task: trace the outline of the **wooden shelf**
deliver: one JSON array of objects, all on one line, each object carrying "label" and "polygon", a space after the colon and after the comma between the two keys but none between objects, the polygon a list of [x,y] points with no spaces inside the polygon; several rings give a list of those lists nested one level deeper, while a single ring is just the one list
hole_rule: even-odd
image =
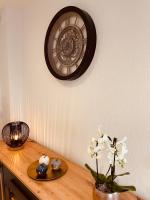
[{"label": "wooden shelf", "polygon": [[[0,161],[19,179],[25,186],[28,189],[40,200],[49,200],[47,199],[56,200],[93,200],[93,179],[88,171],[76,164],[68,160],[56,153],[52,151],[33,141],[29,140],[29,141],[25,143],[24,148],[17,151],[11,151],[3,141],[0,141]],[[28,177],[27,172],[28,166],[33,162],[39,158],[42,154],[46,154],[50,157],[58,157],[65,160],[68,166],[68,170],[66,174],[62,177],[56,180],[52,181],[35,181]],[[132,194],[128,193],[128,198],[125,198],[125,200],[133,200],[138,199]]]}]

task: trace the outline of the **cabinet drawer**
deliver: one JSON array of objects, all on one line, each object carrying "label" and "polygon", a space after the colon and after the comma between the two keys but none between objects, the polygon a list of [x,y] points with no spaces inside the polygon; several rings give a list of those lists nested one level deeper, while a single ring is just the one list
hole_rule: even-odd
[{"label": "cabinet drawer", "polygon": [[15,183],[15,182],[12,181],[14,180],[10,181],[9,188],[8,189],[9,199],[12,200],[28,200],[28,198],[26,196]]},{"label": "cabinet drawer", "polygon": [[17,179],[4,165],[3,167],[3,176],[4,184],[3,182],[4,188],[4,200],[38,200],[38,198],[34,196],[34,194],[25,187],[24,184]]}]

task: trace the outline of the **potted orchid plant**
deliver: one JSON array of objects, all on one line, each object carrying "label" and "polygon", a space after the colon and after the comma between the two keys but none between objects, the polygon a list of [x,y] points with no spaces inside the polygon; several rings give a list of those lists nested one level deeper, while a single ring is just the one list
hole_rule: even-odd
[{"label": "potted orchid plant", "polygon": [[[119,194],[122,192],[130,191],[134,191],[137,189],[133,186],[123,186],[119,185],[116,181],[116,178],[120,176],[129,175],[129,172],[122,173],[120,174],[116,174],[116,167],[117,163],[122,169],[126,163],[126,159],[125,156],[128,152],[126,142],[127,138],[125,137],[121,140],[119,141],[116,137],[112,138],[105,134],[101,134],[101,130],[100,133],[98,137],[96,138],[92,138],[91,142],[88,149],[88,153],[90,154],[91,158],[94,158],[96,162],[96,171],[91,168],[88,164],[84,164],[91,173],[95,180],[95,187],[98,192],[102,195],[103,195],[103,199],[109,199],[110,194],[111,195],[110,199],[112,199],[112,195],[114,195],[113,199],[119,199]],[[101,158],[102,154],[104,151],[107,156],[108,162],[108,170],[107,170],[106,174],[99,173],[99,159]]]}]

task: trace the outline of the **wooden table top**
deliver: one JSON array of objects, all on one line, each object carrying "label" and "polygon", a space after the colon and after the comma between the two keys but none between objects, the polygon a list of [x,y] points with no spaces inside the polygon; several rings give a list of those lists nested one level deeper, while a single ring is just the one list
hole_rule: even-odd
[{"label": "wooden table top", "polygon": [[[13,151],[9,150],[8,146],[2,141],[0,141],[0,161],[19,179],[37,198],[41,200],[49,200],[47,199],[56,200],[93,200],[93,178],[87,170],[80,166],[66,159],[60,155],[31,140],[30,140],[25,143],[24,148],[17,151]],[[66,174],[60,178],[56,180],[50,181],[36,181],[28,177],[27,170],[30,164],[35,161],[39,159],[42,154],[46,154],[50,157],[58,157],[66,161],[68,166],[68,170]],[[136,197],[129,193],[127,198],[124,200],[136,200]]]}]

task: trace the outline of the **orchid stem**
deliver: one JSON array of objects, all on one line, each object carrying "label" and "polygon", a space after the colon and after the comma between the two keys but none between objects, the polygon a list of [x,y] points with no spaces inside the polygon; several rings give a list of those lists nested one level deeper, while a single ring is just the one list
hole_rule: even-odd
[{"label": "orchid stem", "polygon": [[[99,174],[98,167],[98,159],[96,158],[96,167],[97,179],[98,181],[98,172]],[[97,141],[96,146],[98,146],[98,142]],[[96,157],[98,156],[97,152],[96,154]]]},{"label": "orchid stem", "polygon": [[[115,172],[115,165],[116,157],[116,153],[115,151],[114,156],[113,166],[111,166],[111,171],[112,181],[113,183]],[[117,138],[114,138],[113,143],[114,148],[116,149]]]},{"label": "orchid stem", "polygon": [[98,159],[96,159],[96,166],[97,176],[98,178]]},{"label": "orchid stem", "polygon": [[107,171],[106,176],[107,176],[111,168],[111,165],[110,165]]}]

